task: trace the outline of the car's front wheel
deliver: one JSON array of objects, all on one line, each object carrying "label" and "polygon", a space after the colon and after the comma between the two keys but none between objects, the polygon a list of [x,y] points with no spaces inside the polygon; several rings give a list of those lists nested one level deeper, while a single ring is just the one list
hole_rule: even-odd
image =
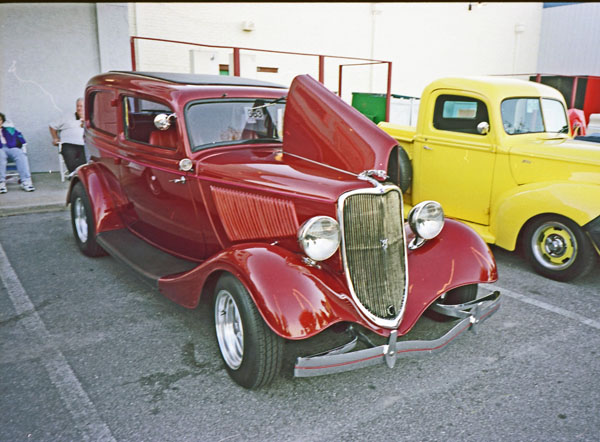
[{"label": "car's front wheel", "polygon": [[[477,299],[478,288],[478,284],[472,284],[451,289],[436,301],[437,304],[446,305],[454,305],[463,304]],[[444,322],[457,319],[456,318],[447,316],[430,309],[426,311],[426,316],[430,317],[430,318],[440,322]]]},{"label": "car's front wheel", "polygon": [[266,324],[259,313],[254,303],[243,284],[231,274],[223,274],[216,285],[213,305],[216,336],[220,351],[230,377],[241,386],[250,389],[255,389],[270,383],[278,373],[281,367],[283,351],[283,340],[273,332]]},{"label": "car's front wheel", "polygon": [[85,255],[93,257],[104,255],[105,253],[101,246],[96,242],[95,225],[90,202],[82,183],[78,181],[72,189],[70,198],[71,212],[71,220],[74,237],[79,248]]},{"label": "car's front wheel", "polygon": [[560,281],[569,281],[577,277],[582,276],[591,270],[595,261],[595,253],[590,240],[576,223],[564,217],[557,215],[550,215],[537,218],[526,227],[523,237],[523,244],[525,256],[536,272],[548,278]]}]

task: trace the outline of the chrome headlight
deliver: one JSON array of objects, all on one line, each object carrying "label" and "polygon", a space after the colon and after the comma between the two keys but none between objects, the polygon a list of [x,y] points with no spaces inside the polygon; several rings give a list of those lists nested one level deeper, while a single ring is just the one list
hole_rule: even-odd
[{"label": "chrome headlight", "polygon": [[333,255],[339,247],[341,236],[339,224],[335,219],[327,216],[319,216],[308,219],[300,228],[298,234],[298,241],[301,247],[308,257],[315,261],[324,261]]},{"label": "chrome headlight", "polygon": [[413,243],[413,245],[417,247],[423,244],[424,240],[428,240],[437,236],[441,231],[444,225],[444,215],[443,210],[440,204],[434,201],[423,201],[412,208],[408,216],[408,222],[410,227],[417,237]]}]

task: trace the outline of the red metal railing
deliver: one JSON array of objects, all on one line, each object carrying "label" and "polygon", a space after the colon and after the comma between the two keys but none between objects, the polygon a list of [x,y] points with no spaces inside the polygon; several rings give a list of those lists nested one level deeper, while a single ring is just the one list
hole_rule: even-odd
[{"label": "red metal railing", "polygon": [[325,59],[332,59],[354,60],[366,63],[358,63],[342,65],[339,66],[339,88],[338,95],[341,96],[342,86],[342,66],[348,66],[388,64],[387,81],[386,106],[386,121],[389,121],[389,117],[391,94],[391,73],[392,61],[378,60],[354,57],[334,56],[328,55],[307,53],[284,51],[228,46],[202,44],[198,43],[147,37],[131,36],[130,42],[132,65],[132,70],[136,72],[136,55],[135,40],[141,40],[154,41],[179,44],[221,49],[229,49],[233,51],[233,76],[240,76],[240,50],[248,51],[281,54],[316,57],[318,58],[318,73],[320,83],[324,83],[325,71]]}]

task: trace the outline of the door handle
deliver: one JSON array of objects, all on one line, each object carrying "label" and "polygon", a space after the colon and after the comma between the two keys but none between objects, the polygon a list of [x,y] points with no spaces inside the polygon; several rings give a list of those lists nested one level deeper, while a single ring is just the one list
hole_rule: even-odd
[{"label": "door handle", "polygon": [[425,145],[422,147],[426,150],[428,150],[432,151],[433,149],[430,147],[426,145]]},{"label": "door handle", "polygon": [[182,178],[178,178],[169,180],[169,182],[172,182],[178,184],[185,184],[186,182],[186,180],[185,176],[180,177]]}]

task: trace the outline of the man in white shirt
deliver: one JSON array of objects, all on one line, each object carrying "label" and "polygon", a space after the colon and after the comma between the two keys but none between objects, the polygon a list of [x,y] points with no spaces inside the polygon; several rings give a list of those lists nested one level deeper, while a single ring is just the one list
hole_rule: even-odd
[{"label": "man in white shirt", "polygon": [[52,138],[53,145],[57,146],[62,143],[61,153],[70,174],[79,166],[86,163],[83,140],[84,105],[83,98],[78,98],[76,102],[76,112],[73,114],[65,114],[58,120],[50,124],[49,128]]}]

